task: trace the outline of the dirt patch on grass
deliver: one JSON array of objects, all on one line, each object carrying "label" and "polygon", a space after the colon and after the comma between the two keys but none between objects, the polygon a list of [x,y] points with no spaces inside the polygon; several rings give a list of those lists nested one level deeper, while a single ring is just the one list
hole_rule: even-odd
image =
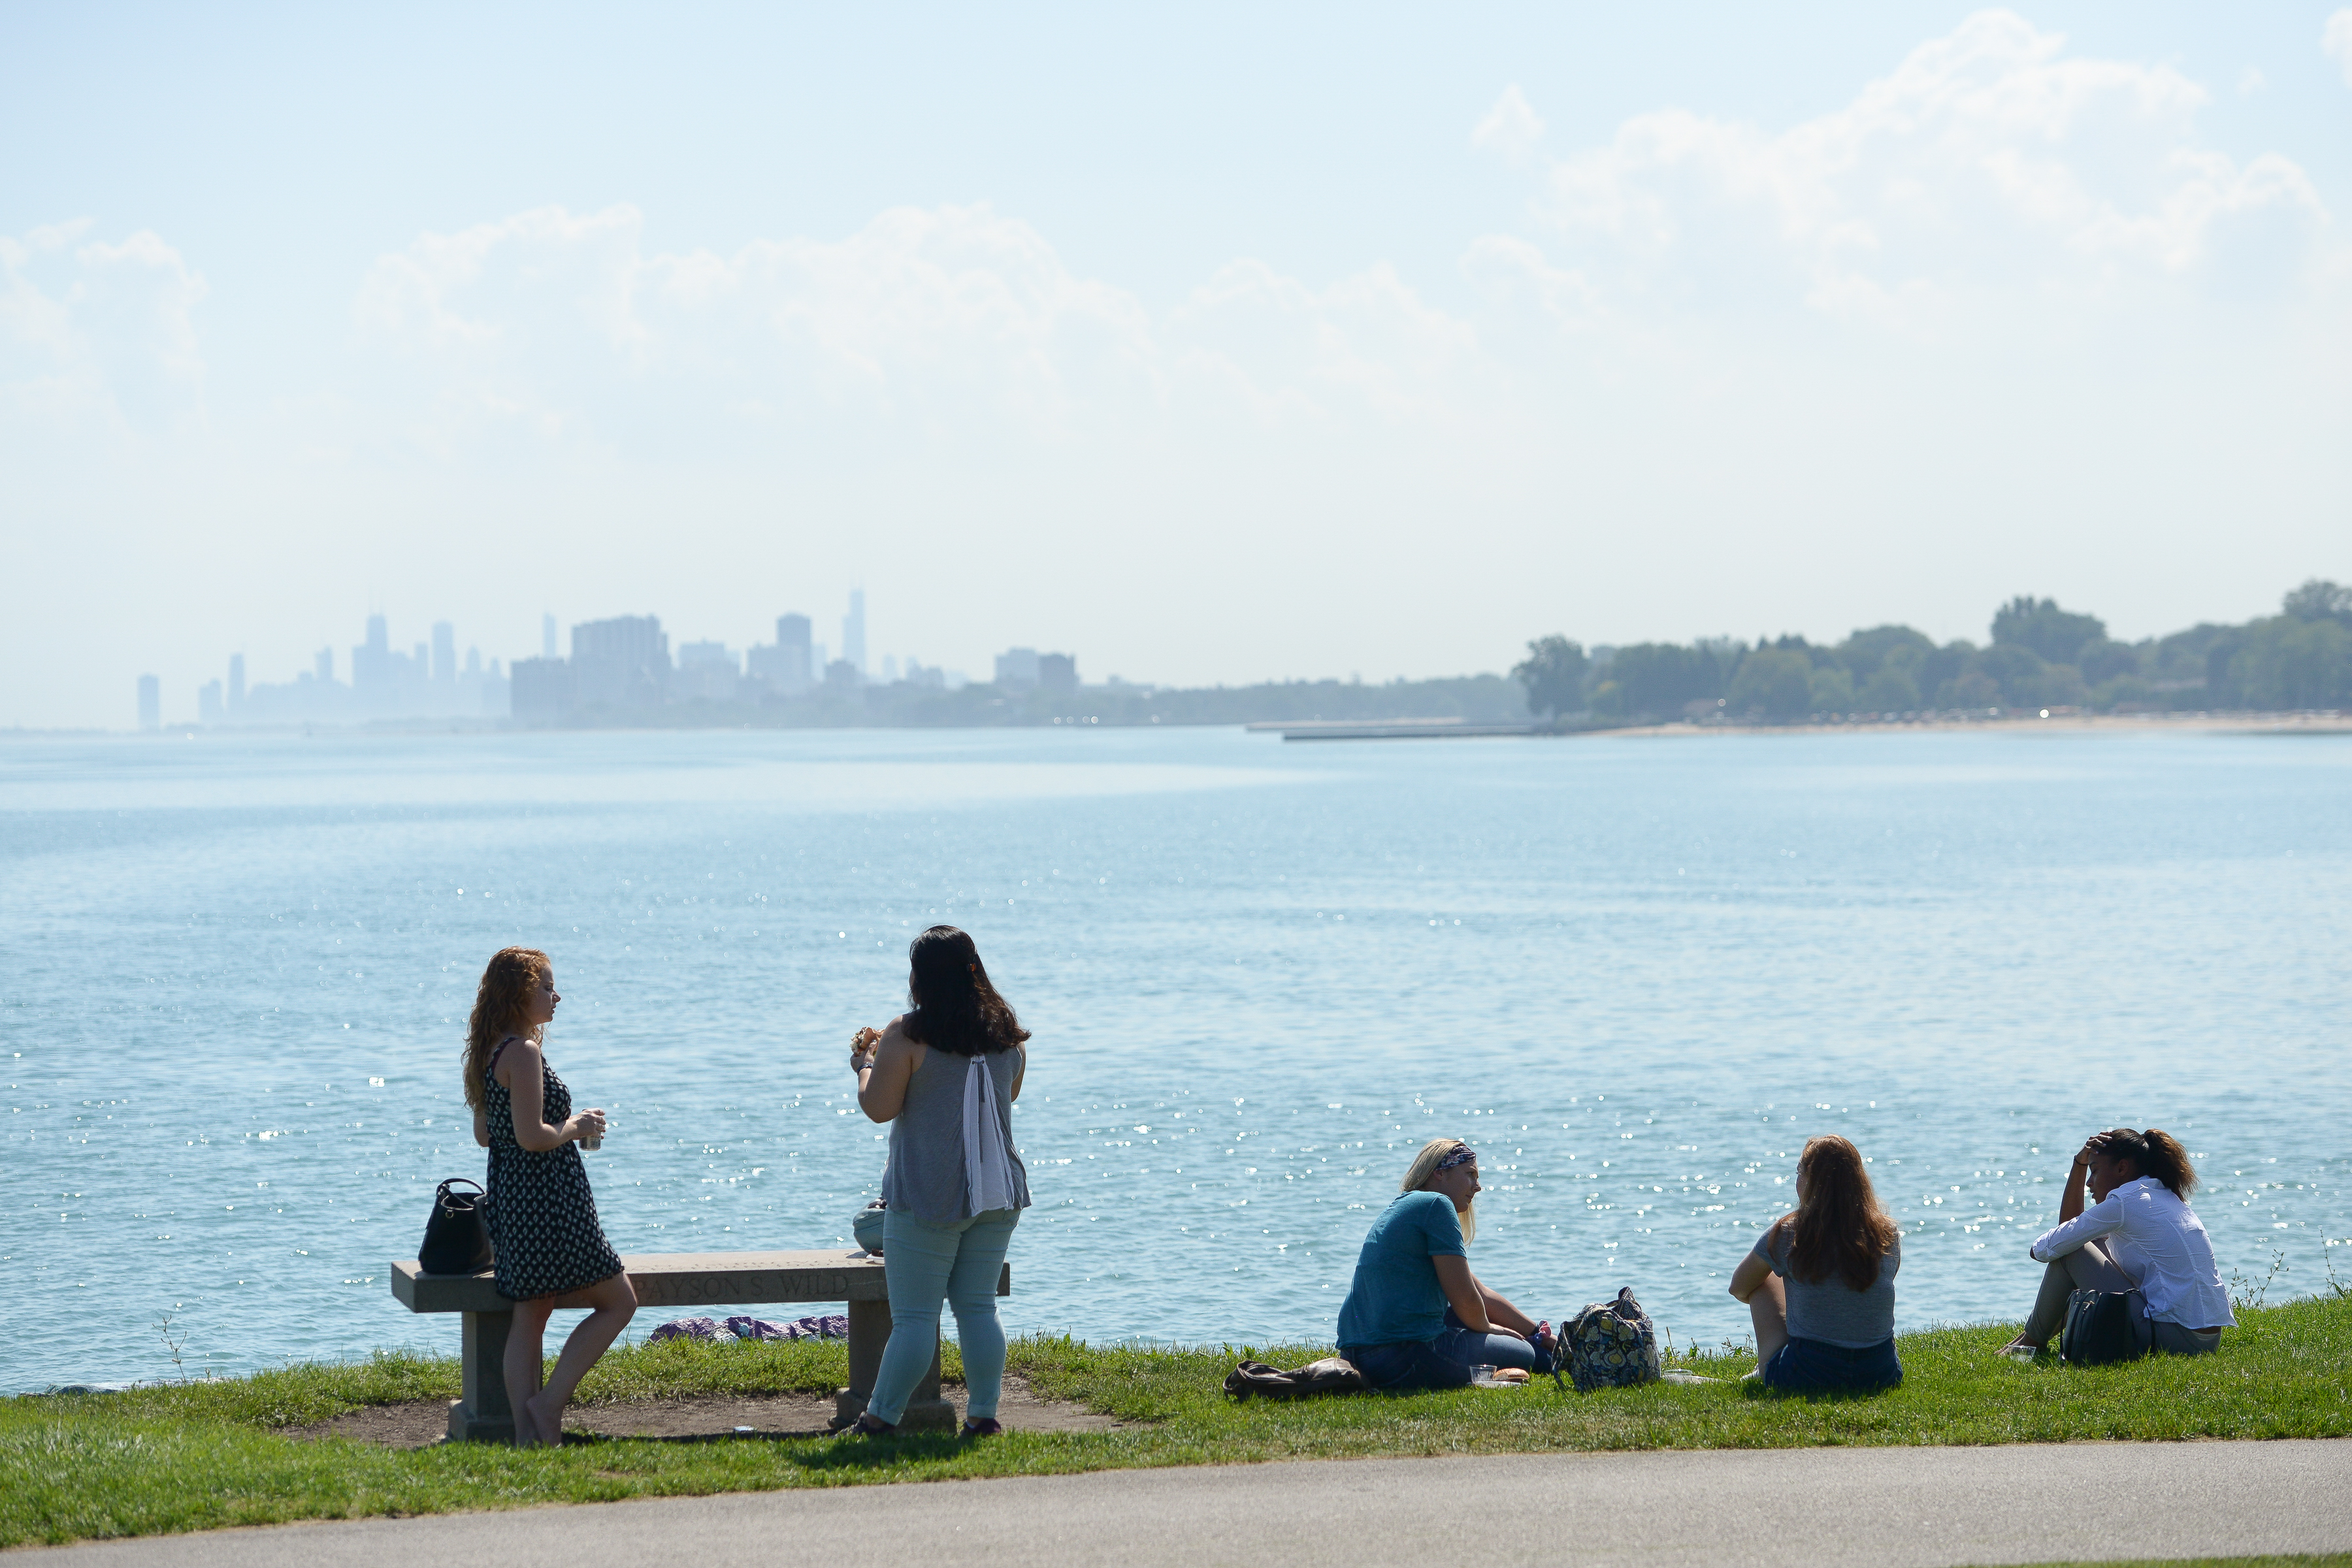
[{"label": "dirt patch on grass", "polygon": [[[824,1436],[835,1405],[830,1394],[781,1394],[770,1395],[708,1395],[572,1405],[564,1417],[567,1433],[605,1437],[702,1440]],[[394,1447],[421,1447],[444,1440],[447,1430],[448,1403],[436,1400],[367,1406],[320,1423],[282,1429],[282,1436],[303,1439],[341,1437]],[[1040,1398],[1022,1379],[1006,1376],[998,1417],[1008,1431],[1114,1431],[1124,1424],[1077,1404]],[[941,1390],[961,1416],[966,1400],[963,1388],[950,1385]]]}]

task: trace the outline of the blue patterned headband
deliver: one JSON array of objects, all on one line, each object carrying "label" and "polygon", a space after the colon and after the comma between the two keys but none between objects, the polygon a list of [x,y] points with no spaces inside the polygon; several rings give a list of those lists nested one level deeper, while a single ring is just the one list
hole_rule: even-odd
[{"label": "blue patterned headband", "polygon": [[1474,1162],[1477,1159],[1474,1150],[1465,1144],[1440,1159],[1433,1169],[1433,1175],[1458,1165]]}]

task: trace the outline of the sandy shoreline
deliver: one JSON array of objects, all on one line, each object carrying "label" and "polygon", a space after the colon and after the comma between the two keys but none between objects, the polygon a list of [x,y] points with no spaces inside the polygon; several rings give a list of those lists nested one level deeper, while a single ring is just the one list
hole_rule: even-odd
[{"label": "sandy shoreline", "polygon": [[1734,721],[1703,723],[1689,721],[1585,731],[1571,737],[1583,739],[1819,734],[1883,734],[1894,732],[1959,731],[2019,733],[2155,732],[2263,735],[2352,734],[2352,715],[2336,712],[2240,713],[2202,713],[2107,715],[2078,713],[1958,720],[1940,717],[1906,721],[1773,724]]}]

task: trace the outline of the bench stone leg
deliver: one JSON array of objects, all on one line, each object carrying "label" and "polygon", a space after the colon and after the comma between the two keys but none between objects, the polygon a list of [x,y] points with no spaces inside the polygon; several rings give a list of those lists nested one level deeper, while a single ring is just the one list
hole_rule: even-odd
[{"label": "bench stone leg", "polygon": [[510,1311],[462,1313],[462,1399],[449,1407],[447,1436],[450,1439],[512,1443],[515,1438],[515,1422],[504,1382],[503,1357],[514,1314]]},{"label": "bench stone leg", "polygon": [[836,1392],[836,1413],[832,1425],[837,1429],[852,1425],[864,1411],[872,1393],[890,1327],[890,1316],[887,1301],[854,1300],[847,1303],[849,1384]]},{"label": "bench stone leg", "polygon": [[[835,1428],[844,1428],[855,1422],[867,1406],[892,1324],[887,1301],[852,1301],[847,1304],[850,1384],[837,1392]],[[898,1424],[902,1430],[929,1430],[954,1426],[956,1421],[955,1408],[940,1395],[941,1363],[936,1347],[930,1368],[911,1396]]]}]

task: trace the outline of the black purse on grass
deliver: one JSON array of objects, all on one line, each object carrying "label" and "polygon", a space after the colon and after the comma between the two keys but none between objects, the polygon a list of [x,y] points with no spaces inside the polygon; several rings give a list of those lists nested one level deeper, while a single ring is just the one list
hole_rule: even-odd
[{"label": "black purse on grass", "polygon": [[[479,1184],[465,1178],[452,1178],[440,1183],[417,1258],[422,1271],[432,1274],[474,1274],[492,1266],[494,1253],[486,1218],[487,1195]],[[472,1187],[472,1192],[452,1191],[458,1187]]]},{"label": "black purse on grass", "polygon": [[2102,1365],[2138,1359],[2147,1352],[2147,1347],[2139,1342],[2134,1320],[2144,1317],[2145,1302],[2140,1291],[2105,1292],[2085,1288],[2072,1291],[2061,1339],[2061,1358],[2071,1366]]}]

